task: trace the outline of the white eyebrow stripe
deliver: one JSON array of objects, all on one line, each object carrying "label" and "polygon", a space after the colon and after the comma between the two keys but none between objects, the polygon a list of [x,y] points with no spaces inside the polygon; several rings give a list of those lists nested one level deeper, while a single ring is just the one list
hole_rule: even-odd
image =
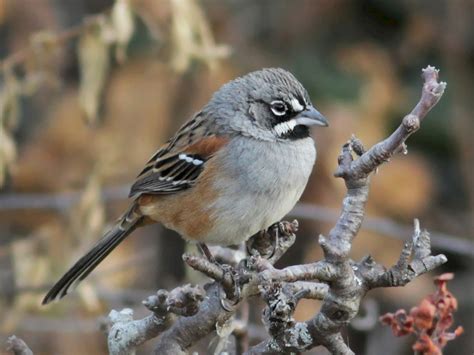
[{"label": "white eyebrow stripe", "polygon": [[281,136],[291,131],[296,127],[297,123],[295,119],[290,119],[292,120],[282,122],[278,124],[273,127],[274,131],[276,132],[278,136]]},{"label": "white eyebrow stripe", "polygon": [[295,112],[299,112],[303,111],[304,108],[296,98],[292,98],[290,102],[291,102],[292,107]]}]

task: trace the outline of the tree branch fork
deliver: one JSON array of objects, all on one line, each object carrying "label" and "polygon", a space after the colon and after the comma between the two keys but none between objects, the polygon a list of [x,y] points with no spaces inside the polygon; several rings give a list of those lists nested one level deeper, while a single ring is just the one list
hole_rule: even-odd
[{"label": "tree branch fork", "polygon": [[[406,152],[406,139],[419,129],[428,112],[438,103],[446,87],[446,83],[438,81],[438,70],[428,65],[422,72],[424,83],[420,100],[411,112],[404,117],[396,130],[388,137],[367,150],[355,136],[342,146],[335,177],[344,179],[347,190],[338,220],[327,236],[320,235],[318,242],[324,253],[324,260],[279,269],[274,267],[275,262],[295,243],[298,222],[279,222],[267,231],[259,233],[247,242],[247,253],[214,246],[211,251],[220,264],[213,263],[200,256],[185,254],[182,259],[192,268],[209,277],[212,281],[203,286],[180,286],[169,292],[161,290],[142,302],[151,313],[143,319],[133,320],[133,310],[110,311],[107,328],[109,352],[113,354],[133,354],[137,346],[157,337],[154,353],[159,354],[186,354],[191,347],[204,337],[215,332],[217,341],[212,352],[217,354],[225,350],[233,334],[237,340],[237,353],[258,354],[301,352],[322,344],[333,354],[354,354],[343,339],[341,332],[357,314],[362,300],[369,291],[376,288],[404,286],[418,276],[434,269],[448,261],[444,255],[431,255],[430,234],[421,228],[418,219],[414,220],[413,235],[405,244],[395,265],[387,268],[368,256],[357,262],[349,257],[353,239],[357,236],[365,214],[365,205],[368,199],[371,175],[381,165],[397,154]],[[249,348],[247,334],[241,320],[237,319],[238,311],[250,297],[259,297],[267,303],[261,319],[269,336]],[[305,322],[296,322],[292,316],[300,299],[315,299],[323,301],[320,310]]]}]

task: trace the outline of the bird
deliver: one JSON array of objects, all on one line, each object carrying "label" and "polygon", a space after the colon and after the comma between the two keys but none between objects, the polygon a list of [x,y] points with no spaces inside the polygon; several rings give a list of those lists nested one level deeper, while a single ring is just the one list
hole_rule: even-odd
[{"label": "bird", "polygon": [[239,244],[282,219],[295,205],[303,193],[316,160],[316,145],[310,134],[310,126],[328,126],[328,121],[312,104],[307,90],[289,71],[279,68],[266,68],[248,73],[225,84],[214,93],[208,103],[188,120],[147,162],[129,190],[130,206],[109,231],[57,281],[43,299],[42,305],[61,299],[72,290],[96,268],[99,263],[131,233],[137,228],[152,223],[159,223],[179,233],[185,240],[198,243],[208,255],[207,244],[226,246]]}]

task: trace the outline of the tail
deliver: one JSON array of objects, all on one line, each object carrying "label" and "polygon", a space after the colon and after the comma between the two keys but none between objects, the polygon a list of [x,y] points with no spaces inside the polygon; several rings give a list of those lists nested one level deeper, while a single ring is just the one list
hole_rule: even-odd
[{"label": "tail", "polygon": [[75,263],[61,278],[51,289],[41,303],[45,305],[53,301],[63,298],[94,270],[104,258],[130,234],[134,229],[140,225],[144,218],[134,204],[118,221],[113,228],[109,231],[97,242],[95,246]]}]

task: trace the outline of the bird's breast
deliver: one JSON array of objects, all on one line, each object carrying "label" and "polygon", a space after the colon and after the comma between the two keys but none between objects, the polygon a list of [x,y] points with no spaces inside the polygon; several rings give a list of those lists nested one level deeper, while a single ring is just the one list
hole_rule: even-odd
[{"label": "bird's breast", "polygon": [[220,154],[215,157],[222,169],[214,183],[218,197],[210,207],[212,211],[211,217],[215,220],[214,227],[208,234],[205,242],[223,244],[238,244],[257,232],[268,227],[282,218],[292,209],[301,196],[306,185],[316,158],[316,151],[313,140],[309,138],[286,142],[264,142],[249,138],[240,137],[233,140]]}]

